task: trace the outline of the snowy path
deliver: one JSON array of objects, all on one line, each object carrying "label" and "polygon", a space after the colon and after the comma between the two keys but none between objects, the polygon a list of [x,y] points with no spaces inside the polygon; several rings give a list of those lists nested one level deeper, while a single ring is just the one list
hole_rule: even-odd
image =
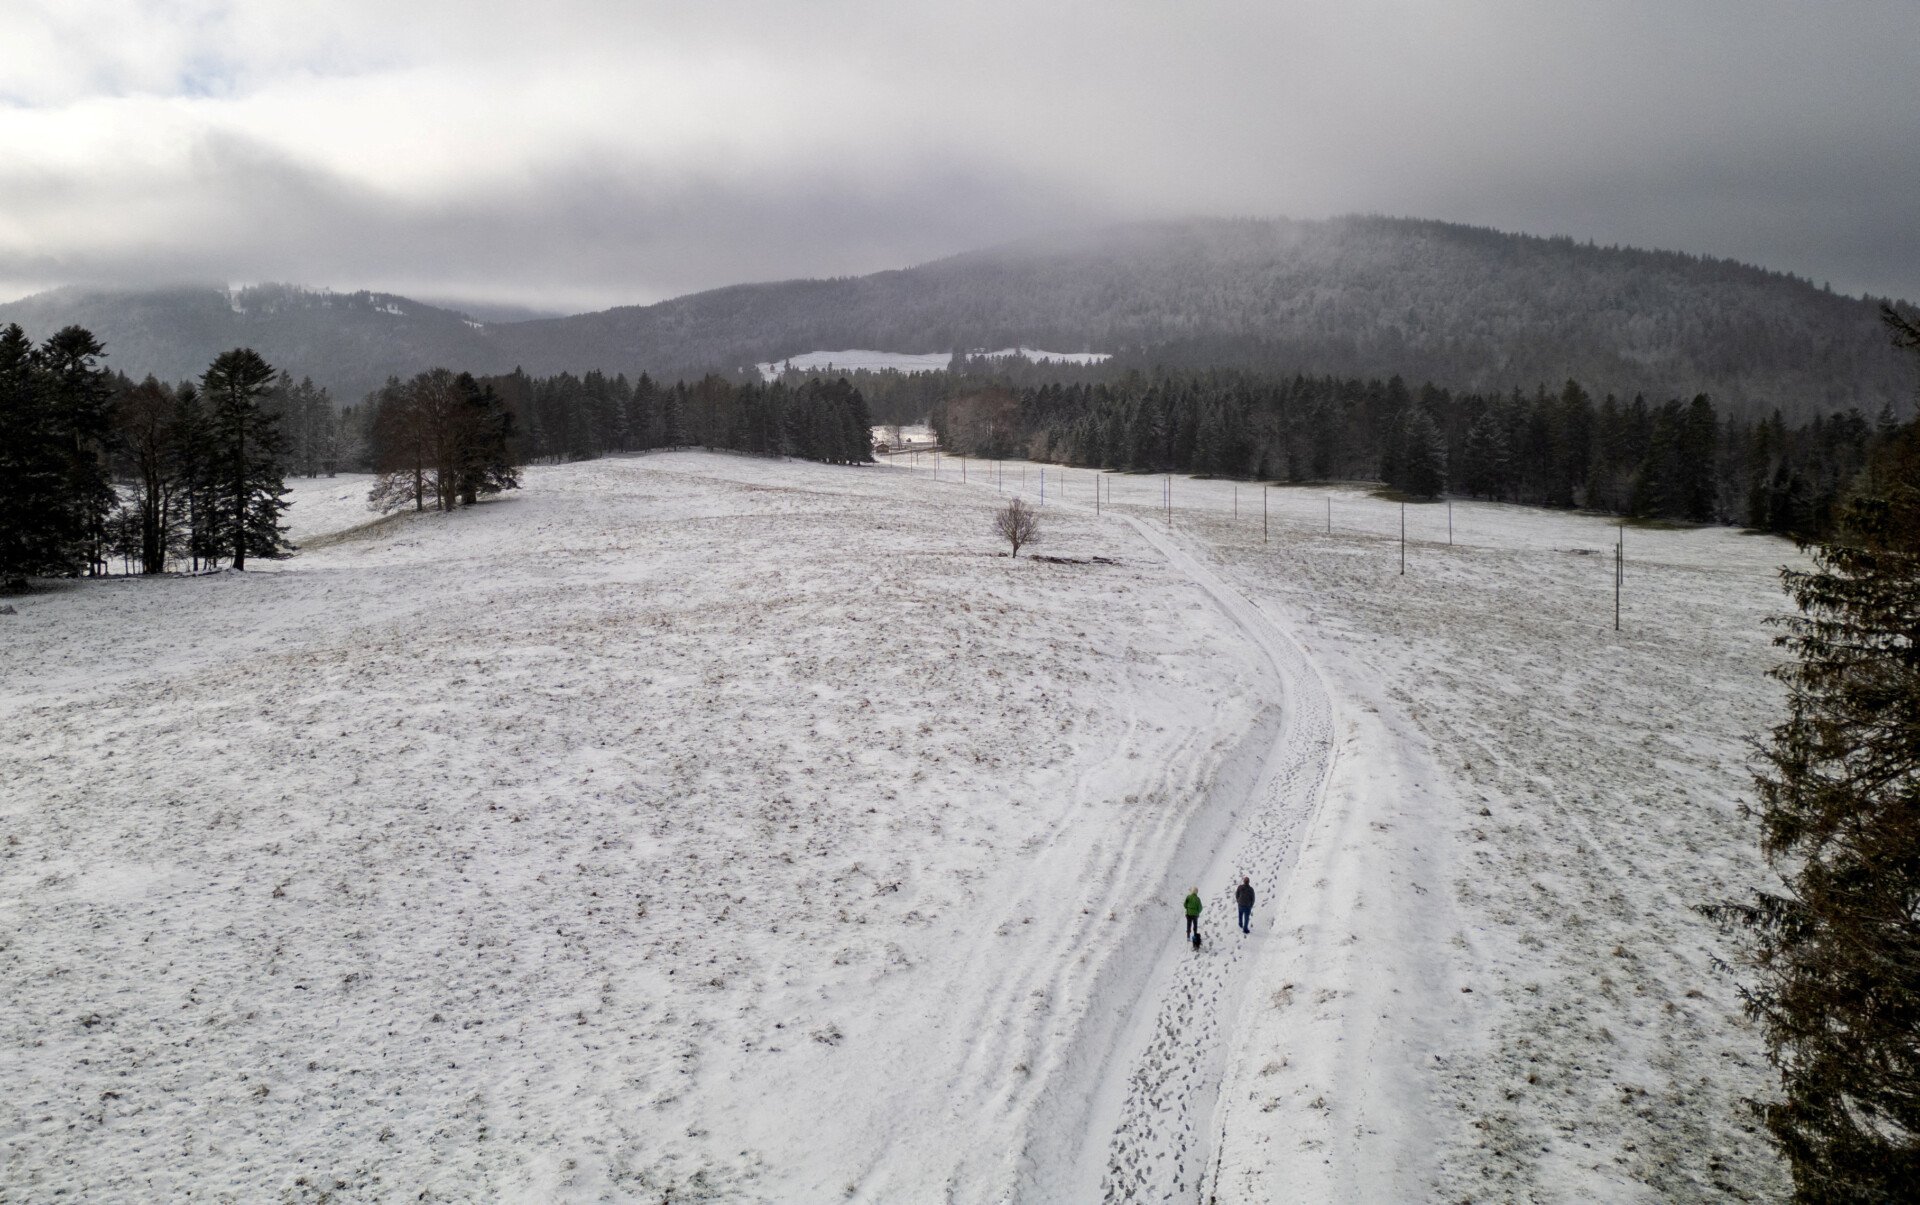
[{"label": "snowy path", "polygon": [[[1106,516],[1144,520],[1183,574],[1195,560],[1279,627],[1310,661],[1333,711],[1334,763],[1285,885],[1263,893],[1249,965],[1219,977],[1170,957],[1162,931],[1153,971],[1100,998],[1129,1016],[1079,1039],[1112,1055],[1112,1075],[1087,1072],[1086,1150],[1034,1149],[1079,1173],[1021,1199],[1098,1199],[1102,1175],[1122,1199],[1269,1201],[1778,1199],[1782,1171],[1739,1102],[1768,1091],[1771,1074],[1730,979],[1713,964],[1729,951],[1692,908],[1764,885],[1752,827],[1740,814],[1750,747],[1777,696],[1765,618],[1783,609],[1774,574],[1790,547],[1728,529],[1627,529],[1593,516],[1469,502],[1406,508],[1407,570],[1401,571],[1402,510],[1361,487],[1248,488],[1228,482],[1053,469],[1047,471],[1048,510],[1100,492]],[[1226,764],[1190,835],[1221,859],[1186,859],[1229,938],[1233,842],[1217,839],[1211,824],[1246,791]],[[1611,547],[1624,534],[1629,555],[1623,631],[1613,631]],[[1041,466],[1006,463],[1003,480],[1038,484]]]},{"label": "snowy path", "polygon": [[[1209,1180],[1232,1029],[1255,959],[1272,928],[1274,902],[1282,897],[1305,830],[1317,810],[1332,757],[1332,709],[1326,691],[1296,644],[1257,608],[1172,539],[1136,518],[1126,521],[1177,568],[1201,586],[1265,659],[1277,678],[1283,716],[1251,792],[1235,807],[1236,828],[1203,875],[1209,908],[1203,916],[1201,951],[1173,945],[1173,919],[1167,921],[1172,970],[1156,977],[1154,994],[1140,1003],[1153,1011],[1144,1044],[1124,1046],[1109,1065],[1109,1076],[1124,1076],[1114,1127],[1096,1127],[1094,1135],[1109,1134],[1098,1194],[1106,1202],[1185,1199],[1200,1193]],[[1244,874],[1257,884],[1256,927],[1251,937],[1238,934],[1231,889]]]},{"label": "snowy path", "polygon": [[[1220,1091],[1235,1043],[1235,1020],[1272,928],[1305,832],[1316,814],[1332,758],[1333,709],[1318,676],[1290,635],[1173,537],[1138,519],[1109,511],[1206,596],[1236,637],[1232,654],[1243,659],[1263,705],[1259,720],[1198,786],[1205,802],[1193,809],[1167,865],[1158,898],[1176,902],[1197,884],[1208,904],[1202,923],[1203,949],[1195,954],[1182,939],[1178,908],[1164,906],[1136,913],[1129,937],[1110,953],[1061,1068],[1036,1108],[1017,1200],[1193,1200],[1210,1183],[1222,1121]],[[1260,893],[1250,937],[1238,933],[1231,893],[1244,874]],[[1093,509],[1055,500],[1056,512],[1092,519]]]}]

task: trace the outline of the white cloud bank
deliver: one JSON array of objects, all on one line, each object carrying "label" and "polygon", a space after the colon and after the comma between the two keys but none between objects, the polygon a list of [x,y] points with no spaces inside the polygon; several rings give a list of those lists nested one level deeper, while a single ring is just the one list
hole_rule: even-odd
[{"label": "white cloud bank", "polygon": [[152,3],[139,0],[31,0],[0,36],[0,292],[55,283],[278,279],[578,306],[640,301],[740,280],[872,271],[1039,229],[1124,217],[1201,213],[1310,216],[1353,210],[1404,213],[1736,256],[1858,289],[1920,296],[1920,249],[1909,230],[1920,178],[1920,79],[1910,70],[1920,13],[1912,4],[1685,4],[1168,3],[904,5],[896,3],[559,4],[453,3]]}]

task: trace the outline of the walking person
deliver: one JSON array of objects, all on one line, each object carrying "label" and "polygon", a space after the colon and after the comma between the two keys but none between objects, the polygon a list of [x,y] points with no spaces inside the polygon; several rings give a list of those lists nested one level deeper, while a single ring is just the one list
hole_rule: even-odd
[{"label": "walking person", "polygon": [[1255,890],[1251,887],[1249,878],[1243,876],[1242,883],[1236,888],[1235,897],[1238,910],[1238,921],[1243,934],[1250,933],[1250,919],[1255,897]]},{"label": "walking person", "polygon": [[1193,887],[1184,902],[1186,921],[1186,936],[1188,941],[1198,943],[1198,922],[1203,906],[1197,887]]}]

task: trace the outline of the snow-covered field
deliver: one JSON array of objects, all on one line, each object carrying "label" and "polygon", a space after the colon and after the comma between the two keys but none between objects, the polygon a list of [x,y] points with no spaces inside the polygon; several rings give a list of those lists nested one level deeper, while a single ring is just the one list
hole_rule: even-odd
[{"label": "snow-covered field", "polygon": [[[368,520],[362,479],[295,482],[296,558],[241,575],[65,584],[15,602],[0,685],[0,1199],[855,1200],[1644,1200],[1781,1197],[1784,1181],[1735,1103],[1768,1079],[1694,905],[1756,884],[1753,832],[1736,814],[1748,736],[1775,710],[1766,631],[1786,544],[1724,531],[1629,531],[1625,632],[1611,631],[1611,527],[1589,517],[1460,504],[1450,549],[1440,507],[1410,507],[1408,576],[1398,575],[1398,508],[1351,490],[1271,490],[1263,544],[1258,488],[1176,479],[1170,531],[1158,479],[1094,476],[1049,468],[1046,562],[1000,558],[987,530],[998,483],[1037,495],[1038,471],[846,469],[681,452],[531,470],[521,493],[464,513]],[[1202,952],[1179,943],[1178,899],[1198,883],[1208,903]],[[1233,929],[1229,891],[1245,872],[1261,893],[1250,938]]]},{"label": "snow-covered field", "polygon": [[375,478],[372,474],[347,473],[331,477],[293,478],[288,481],[288,509],[284,518],[288,538],[297,546],[304,546],[309,540],[326,537],[362,526],[381,518],[380,514],[369,509],[366,501]]},{"label": "snow-covered field", "polygon": [[[1786,609],[1776,571],[1798,556],[1787,542],[1728,530],[1627,530],[1622,632],[1612,631],[1614,524],[1600,518],[1488,504],[1454,503],[1450,547],[1446,505],[1407,506],[1407,575],[1400,575],[1400,507],[1353,489],[1271,489],[1264,542],[1259,487],[1175,478],[1175,535],[1298,640],[1334,699],[1339,746],[1319,820],[1280,912],[1284,938],[1265,959],[1236,1033],[1216,1129],[1226,1135],[1216,1189],[1224,1200],[1603,1200],[1784,1199],[1785,1174],[1740,1104],[1774,1082],[1729,982],[1709,964],[1727,948],[1692,906],[1765,886],[1754,825],[1737,814],[1750,785],[1747,741],[1778,720],[1782,697],[1764,672],[1778,661],[1763,619]],[[1104,507],[1160,521],[1161,479],[1105,476]],[[1093,474],[1055,469],[1055,497],[1092,498]]]},{"label": "snow-covered field", "polygon": [[[1056,1086],[1101,974],[1129,983],[1148,968],[1116,967],[1115,953],[1161,933],[1205,851],[1182,850],[1217,766],[1272,713],[1228,621],[1195,585],[1124,529],[1074,519],[1051,532],[1051,552],[1116,563],[1059,564],[993,556],[989,494],[894,473],[679,453],[530,471],[524,492],[456,516],[408,516],[245,575],[69,584],[23,600],[8,623],[0,767],[4,816],[0,1143],[10,1195],[115,1198],[399,1197],[857,1199],[996,1198],[1015,1181],[1038,1097]],[[338,484],[300,483],[351,525],[367,517]]]},{"label": "snow-covered field", "polygon": [[930,426],[923,424],[908,425],[903,423],[899,428],[900,437],[897,448],[893,446],[892,436],[894,428],[890,426],[876,426],[872,428],[872,438],[875,445],[888,444],[891,453],[911,451],[920,447],[929,447],[938,443],[938,437]]},{"label": "snow-covered field", "polygon": [[[908,353],[856,349],[833,351],[819,350],[756,365],[764,379],[771,381],[787,370],[813,372],[892,371],[910,373],[946,370],[952,360],[952,352]],[[1023,358],[1037,363],[1049,361],[1066,364],[1095,364],[1110,359],[1110,353],[1090,352],[1055,352],[1022,347],[971,351],[967,355],[996,359]]]}]

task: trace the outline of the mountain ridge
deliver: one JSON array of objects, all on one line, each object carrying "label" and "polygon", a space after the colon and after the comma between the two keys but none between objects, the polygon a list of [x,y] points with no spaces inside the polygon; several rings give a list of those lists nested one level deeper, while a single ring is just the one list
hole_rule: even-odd
[{"label": "mountain ridge", "polygon": [[71,321],[86,325],[107,343],[113,368],[172,379],[197,374],[218,351],[243,344],[352,402],[387,378],[441,365],[480,372],[650,372],[661,378],[747,370],[754,362],[837,348],[935,352],[1020,344],[1115,354],[1114,369],[1216,365],[1324,375],[1403,378],[1477,390],[1529,389],[1575,377],[1593,391],[1666,397],[1705,392],[1738,410],[1778,407],[1791,414],[1912,403],[1910,371],[1883,336],[1875,299],[1844,297],[1787,273],[1685,252],[1609,246],[1419,219],[1359,215],[1312,221],[1244,218],[1132,223],[1012,242],[868,275],[729,285],[648,305],[506,322],[483,322],[463,312],[384,292],[335,293],[274,284],[235,291],[191,286],[135,291],[60,289],[0,306],[0,323],[18,321],[38,338]]}]

